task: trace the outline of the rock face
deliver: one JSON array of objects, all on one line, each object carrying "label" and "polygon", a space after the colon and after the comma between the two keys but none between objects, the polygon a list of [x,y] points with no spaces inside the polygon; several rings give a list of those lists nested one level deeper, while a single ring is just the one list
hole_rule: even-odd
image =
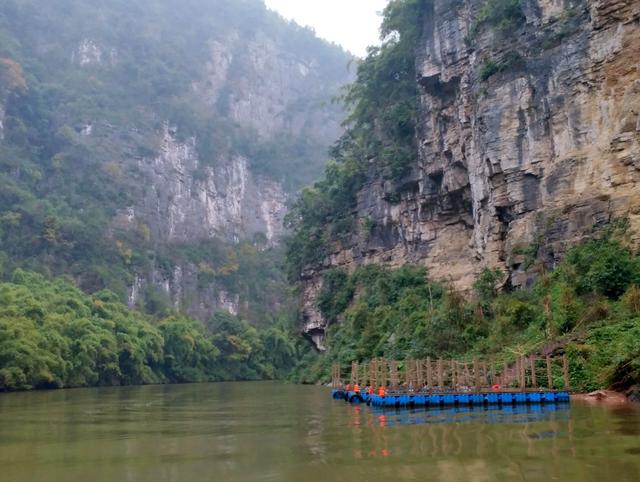
[{"label": "rock face", "polygon": [[[163,130],[161,149],[157,156],[139,158],[133,166],[126,162],[122,169],[129,169],[135,185],[141,187],[135,197],[139,202],[121,211],[113,221],[114,228],[134,232],[149,229],[145,235],[155,242],[169,246],[173,244],[184,245],[208,239],[217,239],[233,244],[242,240],[265,239],[259,243],[269,246],[277,245],[283,233],[283,218],[286,213],[288,196],[280,183],[267,177],[253,174],[246,158],[239,155],[220,160],[220,165],[202,167],[195,146],[195,138],[182,143],[175,138],[175,131],[166,124]],[[156,266],[149,272],[137,272],[129,289],[128,303],[133,307],[142,300],[147,288],[152,287],[169,300],[173,309],[205,321],[213,312],[221,310],[236,315],[244,312],[239,294],[229,292],[214,282],[204,286],[199,282],[200,272],[198,265],[187,263],[175,267],[170,273]]]},{"label": "rock face", "polygon": [[[381,263],[396,266],[415,262],[427,266],[432,278],[448,280],[461,289],[469,289],[477,273],[485,267],[498,268],[508,273],[510,283],[516,287],[530,285],[539,266],[553,267],[569,246],[591,236],[613,218],[629,218],[631,240],[640,240],[640,63],[640,3],[635,0],[523,0],[524,25],[514,34],[503,33],[489,25],[477,24],[483,0],[433,0],[429,5],[421,43],[417,47],[418,82],[421,87],[421,117],[418,129],[419,152],[412,173],[399,183],[391,184],[374,171],[359,196],[357,215],[373,227],[367,235],[353,236],[350,241],[337,244],[324,266],[305,274],[303,310],[307,334],[321,343],[325,325],[315,303],[323,270],[331,265],[351,270],[360,264]],[[400,192],[399,202],[392,204],[384,200],[391,191]]]},{"label": "rock face", "polygon": [[[283,223],[289,197],[300,186],[286,180],[286,173],[272,167],[280,163],[279,155],[287,156],[304,144],[306,151],[297,154],[317,175],[322,171],[326,151],[342,132],[343,109],[331,101],[350,77],[347,55],[315,39],[316,44],[307,52],[291,48],[286,37],[256,31],[250,36],[230,24],[223,32],[212,31],[205,45],[206,59],[189,85],[184,85],[184,102],[203,120],[199,131],[214,138],[212,153],[203,158],[200,139],[186,134],[171,118],[159,118],[154,112],[137,126],[115,125],[98,118],[75,124],[78,142],[95,155],[104,157],[106,170],[126,184],[129,204],[118,211],[112,222],[112,231],[134,233],[161,247],[196,245],[201,241],[214,239],[233,244],[255,240],[260,249],[277,246],[284,230]],[[199,263],[184,263],[170,269],[157,265],[133,273],[128,288],[128,301],[132,307],[144,302],[150,288],[177,310],[206,321],[218,309],[234,314],[246,314],[249,301],[216,281],[203,285]],[[121,51],[107,42],[85,37],[77,41],[69,57],[71,70],[107,74],[121,67]],[[252,152],[263,146],[280,148],[266,160]],[[334,49],[327,60],[316,55]],[[237,134],[245,136],[244,145],[237,145]],[[3,110],[0,104],[0,136]]]},{"label": "rock face", "polygon": [[163,242],[185,242],[213,237],[234,242],[243,239],[251,239],[258,233],[264,234],[270,244],[276,243],[282,234],[287,197],[280,183],[265,177],[254,175],[249,168],[247,159],[239,155],[221,161],[219,165],[201,167],[193,138],[183,143],[176,140],[169,126],[165,125],[160,152],[157,157],[139,159],[136,166],[138,184],[147,187],[140,192],[140,202],[122,212],[119,221],[135,224],[141,220],[149,226],[152,238]]},{"label": "rock face", "polygon": [[[155,242],[167,245],[193,243],[208,239],[219,239],[230,243],[263,238],[269,248],[277,245],[283,233],[283,222],[291,187],[284,185],[281,178],[258,172],[252,166],[256,162],[250,156],[231,150],[206,163],[201,158],[195,137],[181,140],[177,128],[165,121],[155,140],[154,155],[122,156],[117,169],[128,177],[134,203],[119,212],[114,220],[114,228],[132,231],[149,230],[147,236]],[[192,95],[204,111],[219,112],[222,122],[255,133],[252,141],[268,144],[288,140],[305,139],[313,145],[320,159],[341,131],[342,110],[329,102],[341,85],[348,82],[349,74],[345,64],[341,79],[331,84],[320,85],[323,67],[317,59],[293,56],[272,39],[259,34],[249,42],[237,35],[210,42],[210,59],[205,66],[202,78],[194,82]],[[185,264],[168,273],[157,266],[149,272],[136,273],[129,289],[129,302],[132,307],[140,302],[149,286],[159,290],[175,309],[205,320],[215,311],[222,310],[235,315],[246,313],[247,300],[215,283],[205,286],[199,283],[199,266]],[[87,39],[81,42],[73,59],[80,69],[93,64],[107,65],[118,60],[114,52],[105,60],[104,48]],[[97,144],[104,142],[104,129],[84,124],[78,132],[87,138],[83,141],[93,150]],[[109,144],[119,144],[115,137],[137,137],[140,133],[108,133]],[[247,72],[238,82],[233,69]]]}]

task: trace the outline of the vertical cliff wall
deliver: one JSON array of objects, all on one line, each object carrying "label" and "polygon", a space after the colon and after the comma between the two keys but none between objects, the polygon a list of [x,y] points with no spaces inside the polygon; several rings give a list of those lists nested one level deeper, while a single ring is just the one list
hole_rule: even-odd
[{"label": "vertical cliff wall", "polygon": [[326,326],[316,300],[322,285],[322,272],[330,266],[352,270],[361,264],[380,263],[397,266],[412,262],[427,266],[431,277],[450,281],[459,288],[468,289],[482,267],[498,268],[507,273],[512,286],[528,286],[541,266],[552,267],[572,244],[593,236],[613,218],[629,218],[631,239],[640,240],[639,190],[640,164],[640,3],[633,0],[522,0],[521,11],[514,17],[495,18],[498,2],[434,0],[427,3],[421,43],[416,47],[420,110],[417,134],[419,148],[409,175],[391,182],[373,168],[359,194],[355,214],[371,228],[332,245],[331,254],[322,265],[303,274],[303,315],[306,333],[321,345]]}]

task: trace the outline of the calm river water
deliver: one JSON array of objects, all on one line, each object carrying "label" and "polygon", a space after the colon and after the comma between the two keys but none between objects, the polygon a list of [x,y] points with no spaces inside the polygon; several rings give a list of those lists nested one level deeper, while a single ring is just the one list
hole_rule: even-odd
[{"label": "calm river water", "polygon": [[237,383],[78,390],[0,395],[0,481],[5,482],[81,482],[318,481],[516,481],[625,481],[640,482],[640,412],[633,409],[613,410],[577,405],[553,410],[471,411],[378,411],[365,406],[355,407],[331,399],[329,389],[271,383]]}]

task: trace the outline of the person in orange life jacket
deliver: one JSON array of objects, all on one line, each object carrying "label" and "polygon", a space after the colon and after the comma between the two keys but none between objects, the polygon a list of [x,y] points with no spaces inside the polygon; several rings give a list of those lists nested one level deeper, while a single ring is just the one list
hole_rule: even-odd
[{"label": "person in orange life jacket", "polygon": [[378,393],[380,397],[385,397],[385,388],[384,386],[380,386],[379,393]]},{"label": "person in orange life jacket", "polygon": [[360,392],[360,388],[358,384],[356,383],[354,386],[354,392],[357,394],[361,393]]},{"label": "person in orange life jacket", "polygon": [[369,395],[373,395],[374,394],[374,390],[373,386],[369,386],[368,389],[368,393]]}]

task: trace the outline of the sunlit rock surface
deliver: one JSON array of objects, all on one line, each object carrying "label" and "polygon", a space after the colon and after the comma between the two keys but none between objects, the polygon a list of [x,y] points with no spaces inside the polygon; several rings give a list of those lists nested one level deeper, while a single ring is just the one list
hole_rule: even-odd
[{"label": "sunlit rock surface", "polygon": [[[412,174],[395,186],[387,183],[374,171],[359,196],[357,214],[374,225],[370,236],[353,236],[349,242],[337,243],[325,264],[305,274],[302,311],[307,334],[321,341],[325,326],[315,300],[321,285],[322,271],[328,267],[342,267],[350,271],[361,264],[380,263],[392,266],[415,263],[427,266],[432,278],[447,280],[462,289],[470,289],[475,276],[484,266],[504,270],[513,286],[529,286],[539,269],[553,267],[569,246],[591,236],[614,218],[628,217],[630,242],[639,239],[640,228],[640,30],[640,2],[629,0],[585,0],[570,2],[535,0],[523,2],[527,25],[517,36],[505,39],[492,28],[481,28],[471,43],[469,34],[482,4],[480,0],[462,1],[434,0],[426,18],[422,43],[416,48],[422,104],[418,133],[419,151]],[[482,81],[479,71],[488,58],[502,63],[511,58],[510,66]],[[400,201],[393,205],[385,200],[385,193],[400,190]]]}]

